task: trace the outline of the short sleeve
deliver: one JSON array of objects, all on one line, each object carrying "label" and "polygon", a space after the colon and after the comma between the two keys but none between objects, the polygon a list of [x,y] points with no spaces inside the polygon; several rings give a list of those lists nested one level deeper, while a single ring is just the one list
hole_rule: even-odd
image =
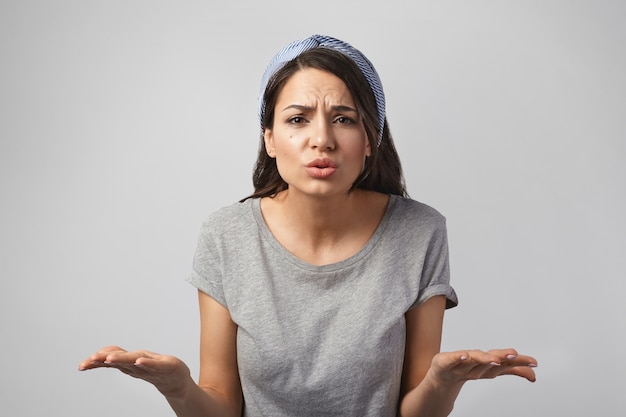
[{"label": "short sleeve", "polygon": [[205,223],[201,229],[195,254],[193,259],[192,270],[186,281],[211,297],[221,304],[227,307],[222,280],[223,274],[219,248],[212,235],[209,223]]},{"label": "short sleeve", "polygon": [[413,307],[418,305],[424,302],[433,296],[442,295],[446,296],[446,308],[452,308],[458,305],[458,299],[456,294],[450,283],[449,255],[446,223],[443,217],[432,233],[424,259],[419,291],[417,299]]}]

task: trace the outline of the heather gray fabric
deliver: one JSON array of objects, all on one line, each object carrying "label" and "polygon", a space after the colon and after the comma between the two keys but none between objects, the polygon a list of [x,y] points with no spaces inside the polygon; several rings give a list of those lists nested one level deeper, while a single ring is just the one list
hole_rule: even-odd
[{"label": "heather gray fabric", "polygon": [[285,250],[272,235],[263,220],[258,199],[251,199],[224,208],[211,215],[202,228],[189,282],[225,306],[238,326],[237,347],[239,370],[244,394],[245,416],[295,417],[302,416],[380,417],[395,416],[403,362],[405,335],[404,314],[412,307],[435,295],[446,295],[449,308],[457,304],[456,294],[449,284],[447,237],[444,217],[432,208],[413,200],[391,196],[385,215],[370,241],[354,256],[335,264],[316,266],[303,262]]}]

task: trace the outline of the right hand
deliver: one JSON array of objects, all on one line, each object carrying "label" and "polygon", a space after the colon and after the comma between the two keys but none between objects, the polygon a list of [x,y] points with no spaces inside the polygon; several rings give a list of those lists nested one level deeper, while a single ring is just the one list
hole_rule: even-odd
[{"label": "right hand", "polygon": [[186,364],[174,356],[162,355],[144,350],[132,351],[127,351],[117,346],[109,346],[101,349],[79,364],[79,370],[82,371],[99,368],[115,368],[126,374],[146,381],[154,385],[165,397],[183,397],[188,384],[191,380],[190,371]]}]

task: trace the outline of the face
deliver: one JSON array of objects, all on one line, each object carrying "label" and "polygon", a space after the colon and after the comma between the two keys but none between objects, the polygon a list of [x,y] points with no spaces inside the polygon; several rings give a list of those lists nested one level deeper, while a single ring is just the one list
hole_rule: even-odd
[{"label": "face", "polygon": [[299,192],[311,195],[326,196],[348,192],[363,169],[366,157],[370,155],[370,147],[361,117],[358,113],[351,94],[343,82],[332,73],[312,68],[297,71],[285,84],[277,99],[275,109],[273,127],[264,131],[266,150],[270,157],[275,158],[280,175],[289,186],[290,193]]}]

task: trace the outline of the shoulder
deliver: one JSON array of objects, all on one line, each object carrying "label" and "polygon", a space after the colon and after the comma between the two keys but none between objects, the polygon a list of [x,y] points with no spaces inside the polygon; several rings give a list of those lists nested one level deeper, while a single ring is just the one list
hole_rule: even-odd
[{"label": "shoulder", "polygon": [[230,235],[234,233],[243,232],[243,230],[248,229],[251,225],[255,224],[254,215],[254,208],[257,200],[253,199],[249,199],[242,202],[238,202],[222,207],[209,215],[204,221],[202,225],[202,232],[206,234],[219,235]]},{"label": "shoulder", "polygon": [[412,224],[432,228],[445,228],[446,220],[445,216],[439,211],[433,207],[413,199],[399,196],[392,196],[390,202],[392,211],[390,220],[395,223],[400,223],[404,225]]}]

